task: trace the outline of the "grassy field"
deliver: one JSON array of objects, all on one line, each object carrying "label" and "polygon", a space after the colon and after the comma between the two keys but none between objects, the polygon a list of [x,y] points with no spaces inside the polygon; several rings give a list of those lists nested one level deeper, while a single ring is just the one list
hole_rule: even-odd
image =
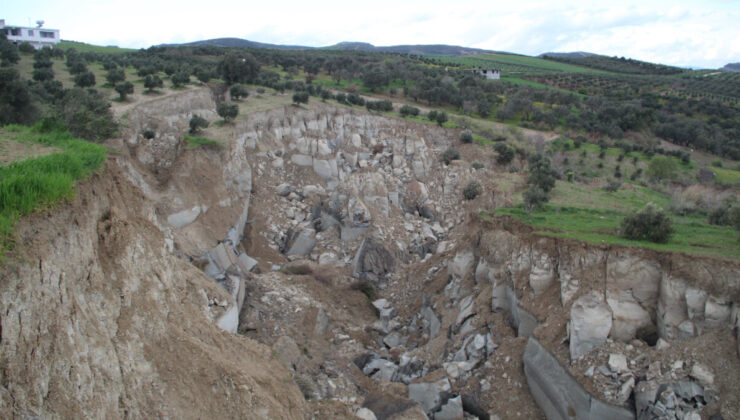
[{"label": "grassy field", "polygon": [[37,210],[50,207],[60,202],[71,199],[75,196],[75,182],[88,176],[95,171],[101,168],[107,153],[104,147],[74,137],[66,131],[56,130],[43,132],[37,127],[7,126],[0,129],[0,139],[8,139],[20,143],[30,143],[59,149],[59,152],[13,162],[6,166],[0,166],[0,260],[13,245],[12,237],[15,225],[19,217]]},{"label": "grassy field", "polygon": [[482,67],[483,68],[497,68],[502,70],[502,79],[516,78],[523,76],[542,75],[556,73],[607,73],[602,71],[590,68],[567,64],[539,58],[519,55],[501,54],[483,53],[455,57],[447,56],[433,56],[445,63],[457,64],[472,68]]},{"label": "grassy field", "polygon": [[187,143],[187,149],[194,149],[200,147],[205,147],[218,148],[223,147],[222,143],[218,141],[203,137],[189,136],[185,135],[184,138]]},{"label": "grassy field", "polygon": [[56,46],[64,50],[73,48],[80,52],[89,52],[111,54],[118,54],[137,51],[136,49],[124,48],[120,48],[116,46],[101,46],[95,45],[74,41],[62,40]]},{"label": "grassy field", "polygon": [[713,166],[709,169],[714,172],[716,176],[716,181],[721,184],[736,187],[740,187],[740,171],[727,168],[722,168]]}]

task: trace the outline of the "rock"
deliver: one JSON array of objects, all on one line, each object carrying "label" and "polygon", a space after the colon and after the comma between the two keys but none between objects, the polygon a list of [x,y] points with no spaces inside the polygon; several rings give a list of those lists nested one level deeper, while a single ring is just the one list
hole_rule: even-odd
[{"label": "rock", "polygon": [[634,420],[634,413],[629,409],[608,404],[592,396],[581,387],[578,383],[536,339],[530,337],[523,356],[524,372],[533,397],[548,419],[597,419]]},{"label": "rock", "polygon": [[705,311],[705,306],[708,294],[702,290],[694,288],[687,288],[685,295],[688,317],[692,320],[696,319],[703,320]]},{"label": "rock", "polygon": [[597,291],[593,291],[580,297],[575,301],[571,309],[571,318],[569,326],[571,360],[575,360],[587,353],[594,348],[600,346],[605,342],[612,327],[612,316],[608,306],[604,301],[602,294]]},{"label": "rock", "polygon": [[372,219],[371,213],[367,206],[358,198],[352,197],[348,202],[347,209],[348,219],[347,224],[352,227],[367,227]]},{"label": "rock", "polygon": [[622,354],[612,353],[609,357],[608,362],[608,366],[612,372],[622,373],[628,371],[628,368],[626,356]]},{"label": "rock", "polygon": [[398,369],[397,365],[390,361],[385,359],[374,359],[366,365],[363,369],[364,374],[373,378],[384,381],[389,382],[393,381],[394,378]]},{"label": "rock", "polygon": [[694,337],[697,335],[697,330],[695,324],[691,321],[687,319],[680,323],[677,327],[676,331],[679,339],[686,339]]},{"label": "rock", "polygon": [[313,168],[316,173],[325,180],[331,179],[334,174],[332,170],[332,166],[330,165],[329,161],[325,160],[315,159],[313,162]]},{"label": "rock", "polygon": [[245,253],[241,253],[238,258],[246,269],[247,271],[251,271],[258,263],[257,259],[252,258]]},{"label": "rock", "polygon": [[316,244],[316,241],[311,233],[302,231],[303,232],[295,232],[292,237],[287,243],[289,244],[285,253],[286,256],[294,255],[301,256],[309,254],[313,249]]},{"label": "rock", "polygon": [[459,251],[455,256],[449,267],[449,274],[454,277],[462,279],[469,273],[473,270],[475,263],[475,259],[474,255],[472,251]]},{"label": "rock", "polygon": [[298,154],[293,154],[291,157],[291,161],[295,164],[299,166],[312,166],[313,164],[313,157],[308,155]]},{"label": "rock", "polygon": [[176,228],[181,228],[186,226],[192,223],[197,219],[200,214],[202,210],[200,206],[194,206],[192,209],[180,211],[171,215],[167,218],[169,224]]},{"label": "rock", "polygon": [[588,366],[590,367],[584,372],[584,376],[587,377],[591,377],[594,375],[594,371],[595,369],[593,365],[592,366]]},{"label": "rock", "polygon": [[387,251],[381,243],[369,237],[363,241],[356,254],[353,264],[353,273],[355,277],[369,277],[375,280],[384,279],[387,273],[391,270],[395,263],[395,261],[391,253]]},{"label": "rock", "polygon": [[316,321],[314,329],[314,334],[318,336],[323,336],[326,332],[328,325],[329,319],[328,315],[324,309],[320,308],[317,313]]},{"label": "rock", "polygon": [[442,400],[442,394],[450,391],[451,387],[448,378],[444,378],[435,382],[423,383],[413,383],[408,385],[409,394],[409,398],[415,402],[419,403],[425,413],[430,414],[436,411],[440,408]]},{"label": "rock", "polygon": [[434,337],[438,333],[441,326],[440,320],[438,318],[435,314],[433,310],[430,306],[424,306],[421,311],[421,315],[425,323],[428,327],[428,331],[430,339]]},{"label": "rock", "polygon": [[463,407],[461,395],[456,397],[449,399],[446,404],[443,405],[440,410],[434,413],[433,418],[435,420],[459,420],[463,419]]},{"label": "rock", "polygon": [[728,324],[730,321],[730,317],[732,310],[730,303],[716,298],[711,295],[706,301],[704,314],[707,324],[712,327],[717,327]]},{"label": "rock", "polygon": [[338,258],[337,255],[331,252],[325,252],[320,255],[318,261],[320,266],[321,265],[334,265],[338,262]]},{"label": "rock", "polygon": [[460,308],[456,319],[455,324],[459,329],[463,322],[474,315],[473,308],[474,310],[474,297],[475,296],[471,295],[466,297],[460,302],[459,306]]},{"label": "rock", "polygon": [[611,292],[613,291],[607,291],[607,303],[612,312],[613,325],[609,335],[614,339],[627,342],[634,338],[639,329],[652,325],[650,314],[632,297],[631,293],[623,291]]},{"label": "rock", "polygon": [[695,379],[700,383],[705,386],[710,386],[714,384],[714,375],[710,368],[703,364],[699,363],[695,363],[692,368],[690,372],[690,376]]},{"label": "rock", "polygon": [[278,196],[285,197],[289,195],[290,193],[294,191],[292,186],[286,182],[275,187],[275,191]]},{"label": "rock", "polygon": [[664,338],[659,338],[657,341],[655,346],[656,350],[660,351],[664,351],[670,348],[671,347],[670,343],[663,339]]},{"label": "rock", "polygon": [[413,181],[407,186],[406,193],[404,197],[404,202],[407,207],[413,209],[421,207],[429,198],[428,191],[426,185],[418,181]]},{"label": "rock", "polygon": [[424,218],[431,220],[434,220],[435,218],[433,209],[429,206],[428,205],[424,205],[420,207],[419,208],[419,215]]},{"label": "rock", "polygon": [[402,338],[399,334],[394,332],[387,335],[383,338],[383,342],[388,348],[392,348],[397,347],[402,343]]},{"label": "rock", "polygon": [[629,398],[635,385],[635,378],[631,376],[622,384],[617,394],[617,399],[620,403],[624,404]]},{"label": "rock", "polygon": [[376,416],[375,415],[372,411],[367,408],[362,407],[355,414],[355,416],[363,420],[377,420]]},{"label": "rock", "polygon": [[236,334],[238,329],[239,317],[239,310],[235,304],[231,304],[227,310],[216,322],[217,326],[223,330],[231,333]]},{"label": "rock", "polygon": [[300,362],[303,357],[299,348],[295,341],[291,338],[287,336],[281,336],[272,347],[275,357],[282,365],[291,370],[295,370],[296,367]]}]

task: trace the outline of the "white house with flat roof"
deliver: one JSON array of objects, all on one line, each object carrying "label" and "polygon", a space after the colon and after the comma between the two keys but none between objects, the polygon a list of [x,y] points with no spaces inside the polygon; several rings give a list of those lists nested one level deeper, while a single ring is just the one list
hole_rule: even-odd
[{"label": "white house with flat roof", "polygon": [[27,27],[6,25],[4,19],[0,19],[0,31],[4,32],[9,40],[15,44],[20,44],[26,41],[37,49],[45,47],[51,47],[60,42],[60,34],[58,29],[54,29],[42,28],[44,21],[37,21],[37,27]]},{"label": "white house with flat roof", "polygon": [[500,69],[484,69],[481,68],[473,70],[474,73],[482,76],[486,78],[487,79],[499,80],[500,78]]}]

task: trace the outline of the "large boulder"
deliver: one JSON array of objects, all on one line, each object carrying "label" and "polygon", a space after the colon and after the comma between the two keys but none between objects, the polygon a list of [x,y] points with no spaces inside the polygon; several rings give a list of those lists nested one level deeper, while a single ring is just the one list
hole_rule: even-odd
[{"label": "large boulder", "polygon": [[606,340],[612,327],[612,314],[608,305],[604,302],[603,294],[597,291],[593,291],[578,298],[574,303],[571,309],[569,328],[570,340],[570,350],[571,360],[575,360],[587,353],[594,348],[603,344]]},{"label": "large boulder", "polygon": [[378,241],[372,238],[368,238],[363,241],[356,254],[353,264],[353,273],[355,277],[362,278],[366,278],[377,281],[384,279],[393,267],[395,263],[393,255]]}]

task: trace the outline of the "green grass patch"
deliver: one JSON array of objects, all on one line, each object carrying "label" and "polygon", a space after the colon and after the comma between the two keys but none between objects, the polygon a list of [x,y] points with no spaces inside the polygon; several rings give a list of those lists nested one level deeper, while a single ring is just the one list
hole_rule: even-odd
[{"label": "green grass patch", "polygon": [[728,227],[708,225],[703,217],[682,217],[671,215],[675,232],[667,243],[659,244],[646,241],[629,240],[619,236],[618,231],[625,213],[613,210],[547,205],[540,211],[529,213],[520,205],[515,207],[497,209],[494,213],[498,215],[508,215],[534,227],[539,234],[550,236],[575,239],[590,243],[634,246],[665,251],[679,252],[736,259],[740,258],[740,241],[737,232]]},{"label": "green grass patch", "polygon": [[61,152],[15,162],[0,168],[0,261],[13,245],[13,236],[15,225],[20,217],[37,210],[51,207],[61,202],[72,199],[75,195],[75,182],[88,176],[95,171],[101,168],[107,153],[106,148],[74,137],[66,131],[58,130],[43,133],[37,125],[33,128],[13,125],[4,127],[0,132],[0,137],[10,138],[21,143],[28,142],[58,148]]},{"label": "green grass patch", "polygon": [[725,185],[740,186],[740,171],[727,168],[723,168],[712,166],[711,169],[716,175],[715,181],[719,183]]},{"label": "green grass patch", "polygon": [[216,148],[220,148],[224,146],[221,142],[203,137],[185,136],[184,139],[186,140],[188,149],[194,149],[199,147]]},{"label": "green grass patch", "polygon": [[68,49],[73,48],[80,52],[89,52],[109,54],[119,54],[139,51],[135,49],[125,48],[120,48],[116,46],[99,46],[75,41],[61,40],[56,46],[66,51]]}]

